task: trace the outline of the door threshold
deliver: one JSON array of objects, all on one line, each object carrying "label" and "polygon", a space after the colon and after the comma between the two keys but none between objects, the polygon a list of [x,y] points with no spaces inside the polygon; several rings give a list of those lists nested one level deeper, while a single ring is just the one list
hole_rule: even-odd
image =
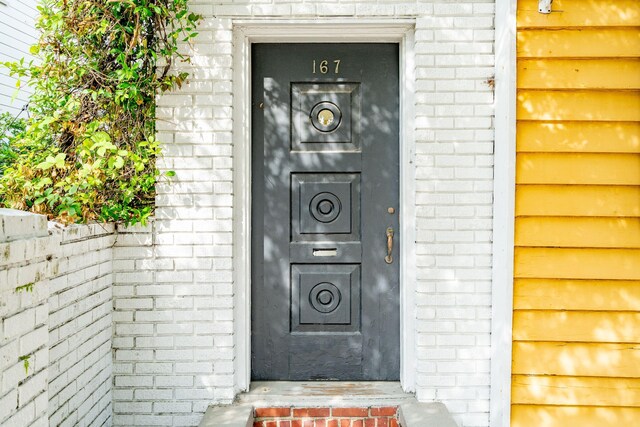
[{"label": "door threshold", "polygon": [[306,406],[310,407],[323,406],[341,407],[354,406],[393,406],[405,403],[415,402],[415,396],[411,393],[404,392],[399,382],[367,381],[355,381],[351,382],[339,381],[252,381],[249,392],[238,394],[237,402],[243,404],[249,404],[256,407],[291,406]]}]

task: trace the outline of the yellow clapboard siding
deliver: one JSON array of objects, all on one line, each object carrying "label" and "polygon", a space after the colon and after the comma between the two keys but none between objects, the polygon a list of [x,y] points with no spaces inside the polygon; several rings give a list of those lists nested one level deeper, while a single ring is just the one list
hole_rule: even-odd
[{"label": "yellow clapboard siding", "polygon": [[538,0],[518,0],[517,24],[519,28],[542,27],[557,27],[600,26],[631,26],[638,25],[640,18],[640,3],[636,0],[553,0],[551,15],[538,13]]},{"label": "yellow clapboard siding", "polygon": [[538,13],[538,0],[517,0],[517,55],[516,196],[512,386],[511,426],[518,427],[617,426],[638,424],[640,417],[640,240],[640,29],[640,0],[553,0],[551,14]]},{"label": "yellow clapboard siding", "polygon": [[527,342],[515,341],[513,345],[513,361],[512,374],[541,375],[551,375],[603,377],[640,378],[640,344],[579,343],[537,342]]},{"label": "yellow clapboard siding", "polygon": [[605,185],[636,185],[640,183],[640,154],[612,154],[590,153],[585,154],[559,153],[522,153],[517,155],[516,184],[582,184]]},{"label": "yellow clapboard siding", "polygon": [[558,121],[628,121],[636,122],[640,121],[640,91],[553,91],[519,90],[517,96],[517,120]]},{"label": "yellow clapboard siding", "polygon": [[521,278],[548,278],[571,279],[603,279],[636,280],[640,279],[640,249],[606,249],[524,248],[520,247],[515,249],[514,266],[514,277]]},{"label": "yellow clapboard siding", "polygon": [[516,216],[531,216],[535,215],[548,216],[618,216],[627,217],[640,215],[640,186],[589,186],[567,185],[517,185]]},{"label": "yellow clapboard siding", "polygon": [[637,329],[640,324],[640,312],[599,312],[577,311],[514,311],[513,326],[513,339],[517,341],[551,341],[574,342],[625,343],[640,343],[640,336]]},{"label": "yellow clapboard siding", "polygon": [[621,311],[637,311],[640,306],[640,281],[596,280],[531,279],[530,279],[516,279],[514,285],[514,310],[521,310],[529,309],[540,310],[598,310]]},{"label": "yellow clapboard siding", "polygon": [[616,407],[563,406],[521,405],[513,405],[511,413],[511,427],[612,427],[635,426],[640,418],[640,408]]},{"label": "yellow clapboard siding", "polygon": [[520,121],[517,127],[517,135],[516,140],[518,152],[585,152],[640,153],[640,122],[550,122]]},{"label": "yellow clapboard siding", "polygon": [[517,57],[522,58],[601,58],[622,57],[632,58],[640,56],[640,32],[635,28],[602,28],[580,29],[544,30],[534,30],[518,31],[517,36]]},{"label": "yellow clapboard siding", "polygon": [[[522,89],[640,89],[640,59],[600,59],[578,60],[559,59],[545,60],[536,59],[526,60],[518,60],[517,71],[517,88]],[[603,78],[603,76],[615,76],[615,78]]]},{"label": "yellow clapboard siding", "polygon": [[611,218],[557,217],[523,217],[516,219],[515,230],[515,242],[516,246],[557,247],[591,247],[614,248],[640,248],[640,218]]},{"label": "yellow clapboard siding", "polygon": [[540,376],[514,375],[512,379],[512,403],[518,404],[562,405],[567,406],[575,405],[592,406],[638,406],[640,402],[640,379],[634,378],[569,377],[565,376]]}]

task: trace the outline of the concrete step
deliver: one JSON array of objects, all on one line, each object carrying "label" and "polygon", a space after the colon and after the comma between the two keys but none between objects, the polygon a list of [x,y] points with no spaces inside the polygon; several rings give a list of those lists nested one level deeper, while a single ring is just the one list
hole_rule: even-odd
[{"label": "concrete step", "polygon": [[399,382],[334,382],[320,381],[316,382],[260,381],[251,382],[250,392],[239,394],[236,400],[240,403],[251,404],[255,407],[289,406],[308,407],[328,406],[335,407],[370,406],[395,406],[402,403],[415,400],[414,395],[403,391]]},{"label": "concrete step", "polygon": [[276,408],[287,407],[314,408],[379,407],[398,406],[398,423],[403,427],[457,427],[444,404],[437,402],[417,402],[412,394],[404,392],[398,382],[273,382],[252,382],[250,391],[239,395],[233,405],[223,406],[212,406],[207,411],[199,427],[252,427],[256,408]]}]

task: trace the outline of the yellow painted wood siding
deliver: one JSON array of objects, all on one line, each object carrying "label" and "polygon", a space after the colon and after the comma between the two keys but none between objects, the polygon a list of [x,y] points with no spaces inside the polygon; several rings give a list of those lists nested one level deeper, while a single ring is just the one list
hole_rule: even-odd
[{"label": "yellow painted wood siding", "polygon": [[517,22],[517,133],[512,390],[512,427],[543,427],[637,425],[640,421],[640,0],[553,0],[553,14],[538,14],[538,0],[519,0]]}]

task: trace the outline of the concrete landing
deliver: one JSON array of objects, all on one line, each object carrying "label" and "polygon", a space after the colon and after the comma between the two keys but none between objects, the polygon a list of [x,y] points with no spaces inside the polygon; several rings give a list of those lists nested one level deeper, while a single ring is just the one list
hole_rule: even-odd
[{"label": "concrete landing", "polygon": [[413,395],[404,392],[398,382],[252,382],[250,391],[237,396],[236,403],[226,406],[213,406],[208,409],[199,427],[250,427],[254,422],[254,408],[291,407],[302,407],[306,408],[321,407],[353,407],[398,406],[398,419],[401,427],[457,427],[444,404],[437,402],[417,402]]},{"label": "concrete landing", "polygon": [[253,407],[249,405],[248,406],[233,404],[234,405],[220,406],[210,406],[207,410],[202,421],[200,422],[199,427],[252,427],[254,418],[253,413]]},{"label": "concrete landing", "polygon": [[237,398],[237,402],[243,404],[251,404],[255,407],[280,406],[327,406],[338,407],[361,406],[396,406],[406,402],[415,401],[413,394],[405,393],[402,389],[399,382],[284,382],[276,381],[260,382],[251,382],[250,392],[240,394]]},{"label": "concrete landing", "polygon": [[398,416],[399,420],[400,426],[405,427],[457,427],[457,425],[451,416],[444,404],[440,402],[431,402],[423,403],[415,401],[412,403],[407,403],[400,405]]}]

